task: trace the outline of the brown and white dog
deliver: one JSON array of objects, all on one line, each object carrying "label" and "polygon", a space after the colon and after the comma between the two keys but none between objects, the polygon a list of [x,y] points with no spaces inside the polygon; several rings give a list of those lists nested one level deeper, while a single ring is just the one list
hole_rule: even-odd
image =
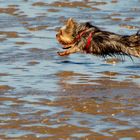
[{"label": "brown and white dog", "polygon": [[56,35],[56,37],[60,44],[62,44],[64,50],[65,49],[67,50],[60,52],[57,53],[61,56],[63,56],[78,52],[84,52],[96,55],[105,57],[107,56],[122,55],[126,55],[131,56],[140,57],[140,35],[138,31],[136,34],[134,34],[129,36],[127,35],[121,35],[114,33],[106,31],[103,31],[97,27],[92,25],[89,23],[78,23],[72,19],[68,19],[65,26],[60,29]]}]

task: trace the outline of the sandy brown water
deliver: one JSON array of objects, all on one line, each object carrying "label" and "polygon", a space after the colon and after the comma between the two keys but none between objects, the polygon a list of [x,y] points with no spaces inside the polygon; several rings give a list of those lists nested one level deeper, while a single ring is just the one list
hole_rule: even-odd
[{"label": "sandy brown water", "polygon": [[109,58],[105,59],[96,57],[91,55],[80,54],[76,54],[66,57],[61,57],[57,55],[57,51],[61,50],[61,47],[55,39],[55,35],[58,28],[62,26],[67,18],[72,17],[81,22],[89,21],[93,24],[98,26],[105,30],[111,31],[122,34],[130,34],[135,33],[140,27],[140,0],[103,0],[105,1],[98,0],[94,1],[90,0],[67,0],[63,1],[53,0],[1,0],[0,3],[0,140],[140,140],[140,59],[136,58],[131,59],[127,57],[119,59],[113,58]]}]

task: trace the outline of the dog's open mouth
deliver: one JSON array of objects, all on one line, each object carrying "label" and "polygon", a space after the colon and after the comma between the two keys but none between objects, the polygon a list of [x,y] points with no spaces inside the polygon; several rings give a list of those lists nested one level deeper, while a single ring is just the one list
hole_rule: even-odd
[{"label": "dog's open mouth", "polygon": [[71,48],[71,46],[63,46],[62,49],[67,49]]}]

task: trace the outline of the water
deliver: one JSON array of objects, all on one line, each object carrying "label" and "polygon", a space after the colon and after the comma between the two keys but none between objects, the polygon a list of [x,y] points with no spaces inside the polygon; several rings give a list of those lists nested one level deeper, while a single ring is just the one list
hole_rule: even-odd
[{"label": "water", "polygon": [[122,34],[131,34],[136,32],[139,28],[140,19],[139,15],[140,9],[140,0],[126,1],[117,0],[95,1],[70,1],[44,0],[37,1],[35,0],[1,0],[0,11],[0,129],[0,140],[10,139],[17,140],[21,139],[60,140],[101,140],[105,139],[110,140],[136,140],[140,139],[140,63],[138,58],[133,58],[133,61],[127,57],[122,61],[111,58],[104,59],[90,55],[80,54],[73,54],[67,57],[59,57],[56,52],[61,50],[61,45],[56,41],[55,36],[57,28],[62,26],[64,21],[71,16],[79,22],[89,21],[105,30],[111,31]]}]

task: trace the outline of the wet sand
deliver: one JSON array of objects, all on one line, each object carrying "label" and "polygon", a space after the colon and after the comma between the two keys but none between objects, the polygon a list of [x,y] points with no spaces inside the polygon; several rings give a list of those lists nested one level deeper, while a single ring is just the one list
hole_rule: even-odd
[{"label": "wet sand", "polygon": [[36,0],[31,1],[25,0],[2,0],[0,8],[0,140],[88,140],[140,140],[140,61],[136,58],[131,59],[127,57],[123,58],[109,58],[105,59],[96,57],[91,55],[80,54],[76,54],[66,57],[59,57],[56,52],[62,49],[60,44],[56,41],[55,36],[56,32],[64,23],[67,18],[72,17],[81,22],[89,21],[93,24],[100,27],[105,30],[111,31],[122,34],[129,34],[136,33],[140,27],[139,23],[140,1],[137,0],[133,1],[110,0],[102,1],[91,1],[87,0],[77,1],[70,0],[66,1],[61,1],[54,0],[50,1]]}]

